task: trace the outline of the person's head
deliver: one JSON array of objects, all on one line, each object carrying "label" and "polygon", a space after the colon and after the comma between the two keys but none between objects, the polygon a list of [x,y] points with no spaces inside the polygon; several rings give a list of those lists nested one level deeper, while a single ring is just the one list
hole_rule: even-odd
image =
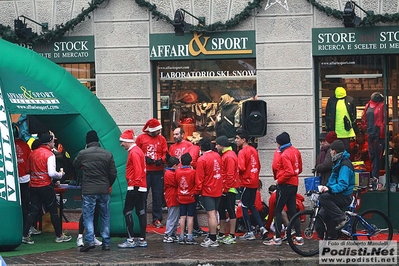
[{"label": "person's head", "polygon": [[97,133],[95,130],[91,130],[87,132],[86,137],[86,144],[88,144],[92,142],[98,142],[99,140]]},{"label": "person's head", "polygon": [[331,131],[329,132],[328,132],[325,139],[326,139],[326,141],[328,144],[329,145],[334,142],[337,138],[337,135],[335,131]]},{"label": "person's head", "polygon": [[169,158],[167,164],[169,168],[175,167],[179,165],[179,159],[177,157],[173,156],[172,156],[170,157]]},{"label": "person's head", "polygon": [[41,134],[40,139],[41,145],[46,145],[51,149],[55,148],[54,147],[54,136],[52,135],[48,132]]},{"label": "person's head", "polygon": [[179,127],[177,127],[173,132],[173,136],[175,143],[179,143],[182,142],[185,133],[183,128]]},{"label": "person's head", "polygon": [[332,157],[336,155],[337,154],[341,153],[345,151],[345,147],[343,142],[340,140],[335,140],[330,146],[330,150],[331,150],[330,152]]},{"label": "person's head", "polygon": [[212,145],[211,141],[207,138],[202,138],[199,142],[199,144],[201,151],[207,151],[212,150]]},{"label": "person's head", "polygon": [[347,96],[347,94],[345,88],[341,87],[336,87],[335,92],[335,96],[337,99],[341,99]]},{"label": "person's head", "polygon": [[36,139],[32,142],[31,146],[31,150],[36,150],[34,149],[40,148],[38,147],[42,144],[41,143],[40,139]]},{"label": "person's head", "polygon": [[359,130],[356,134],[356,143],[361,144],[363,144],[365,141],[365,134],[363,130]]},{"label": "person's head", "polygon": [[161,132],[162,127],[160,123],[156,118],[152,118],[147,121],[142,130],[142,131],[147,133],[149,136],[154,137],[158,136]]},{"label": "person's head", "polygon": [[226,136],[222,135],[223,136],[220,136],[215,140],[216,144],[216,149],[219,151],[217,152],[222,152],[225,148],[230,146],[230,144],[228,138]]},{"label": "person's head", "polygon": [[246,130],[239,128],[241,129],[237,129],[236,134],[235,140],[238,147],[242,147],[244,145],[248,144],[249,138],[249,134]]},{"label": "person's head", "polygon": [[190,154],[188,153],[184,153],[181,157],[181,164],[185,166],[189,166],[191,164],[192,160],[192,158]]},{"label": "person's head", "polygon": [[119,141],[120,141],[120,145],[126,150],[127,150],[133,145],[134,145],[136,137],[134,133],[133,129],[126,129],[121,135]]},{"label": "person's head", "polygon": [[276,143],[278,144],[278,148],[279,147],[283,145],[288,144],[291,142],[290,137],[290,135],[286,132],[284,132],[282,133],[276,137]]},{"label": "person's head", "polygon": [[318,140],[319,140],[320,146],[321,147],[327,146],[328,144],[326,140],[326,137],[327,133],[323,132],[321,133],[320,134]]},{"label": "person's head", "polygon": [[269,194],[271,194],[275,191],[277,190],[277,186],[275,185],[270,185],[268,189]]},{"label": "person's head", "polygon": [[381,93],[377,92],[373,92],[375,93],[372,93],[371,98],[370,96],[371,101],[378,102],[382,102],[384,101],[384,97]]}]

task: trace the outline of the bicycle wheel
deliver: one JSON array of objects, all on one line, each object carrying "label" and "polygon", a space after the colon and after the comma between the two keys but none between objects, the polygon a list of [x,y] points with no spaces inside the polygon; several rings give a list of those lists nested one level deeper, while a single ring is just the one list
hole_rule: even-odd
[{"label": "bicycle wheel", "polygon": [[[287,239],[290,246],[297,254],[304,256],[312,256],[318,254],[321,246],[319,242],[321,240],[324,242],[327,238],[327,229],[326,225],[324,221],[319,215],[315,216],[313,210],[306,210],[301,212],[300,212],[293,216],[288,225],[286,234],[288,235]],[[300,234],[296,234],[294,224],[299,221],[301,230]],[[300,246],[295,240],[295,236],[302,236],[304,241]]]},{"label": "bicycle wheel", "polygon": [[352,227],[352,235],[354,240],[373,241],[381,241],[392,240],[393,234],[393,228],[391,223],[388,217],[382,212],[378,210],[368,210],[360,214],[361,218],[359,217],[355,217]]}]

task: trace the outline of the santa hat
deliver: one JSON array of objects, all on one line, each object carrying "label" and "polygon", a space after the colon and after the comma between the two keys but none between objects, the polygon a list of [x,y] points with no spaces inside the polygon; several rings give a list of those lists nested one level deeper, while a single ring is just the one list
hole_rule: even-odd
[{"label": "santa hat", "polygon": [[125,130],[121,135],[119,140],[125,142],[133,142],[135,141],[135,137],[134,132],[132,129],[127,129],[129,130]]},{"label": "santa hat", "polygon": [[162,129],[162,127],[160,123],[156,118],[151,118],[153,119],[148,120],[144,126],[142,130],[144,132],[154,132],[158,130]]}]

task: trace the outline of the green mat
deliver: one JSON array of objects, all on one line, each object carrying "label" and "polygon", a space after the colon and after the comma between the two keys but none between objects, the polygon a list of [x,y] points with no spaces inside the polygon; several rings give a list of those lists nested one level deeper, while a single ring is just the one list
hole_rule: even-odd
[{"label": "green mat", "polygon": [[32,236],[32,239],[36,242],[32,245],[28,244],[22,244],[15,249],[11,251],[5,252],[1,252],[0,254],[3,258],[17,256],[32,254],[45,252],[52,251],[66,250],[67,249],[76,248],[76,234],[71,236],[73,237],[71,241],[68,242],[58,243],[55,242],[55,236],[54,232],[48,233],[45,232],[39,235]]}]

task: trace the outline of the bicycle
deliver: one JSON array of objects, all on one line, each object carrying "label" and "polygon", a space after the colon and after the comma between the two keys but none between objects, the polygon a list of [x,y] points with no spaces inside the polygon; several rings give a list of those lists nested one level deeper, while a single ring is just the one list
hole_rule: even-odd
[{"label": "bicycle", "polygon": [[[287,239],[290,246],[297,254],[304,256],[312,256],[318,254],[320,249],[325,245],[327,240],[329,240],[326,223],[319,214],[320,207],[319,200],[320,192],[316,191],[310,191],[305,194],[310,196],[313,203],[312,209],[299,212],[291,218],[286,231]],[[349,216],[349,221],[343,228],[338,231],[338,240],[354,240],[383,241],[392,240],[393,234],[393,230],[392,225],[388,217],[381,211],[373,209],[367,210],[359,214],[354,212],[357,204],[357,200],[362,191],[368,190],[368,186],[360,187],[356,186],[356,193],[353,197],[352,201],[345,213]],[[294,227],[295,222],[300,222],[301,232],[304,242],[299,245],[295,241],[295,237],[296,233]]]}]

